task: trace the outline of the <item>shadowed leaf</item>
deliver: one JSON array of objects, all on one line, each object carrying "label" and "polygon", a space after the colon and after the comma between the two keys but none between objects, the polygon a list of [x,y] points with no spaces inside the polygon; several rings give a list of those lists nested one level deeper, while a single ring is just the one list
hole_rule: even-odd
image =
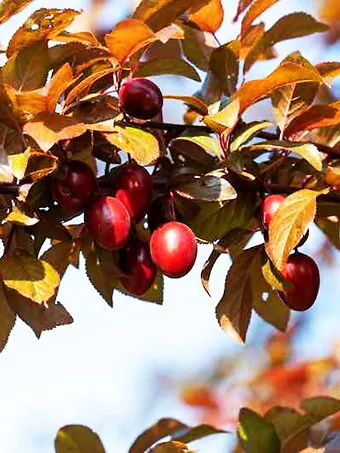
[{"label": "shadowed leaf", "polygon": [[221,46],[213,50],[210,57],[209,67],[219,81],[222,90],[226,95],[230,96],[234,94],[238,82],[239,70],[239,42],[235,40]]},{"label": "shadowed leaf", "polygon": [[258,132],[273,125],[274,124],[268,121],[258,122],[255,121],[250,123],[244,123],[234,131],[231,143],[229,148],[231,152],[237,151],[241,146],[246,144],[249,141],[256,136]]},{"label": "shadowed leaf", "polygon": [[169,441],[171,442],[166,442],[159,444],[150,450],[150,453],[195,453],[194,451],[190,450],[189,450],[187,446],[181,442],[173,441]]},{"label": "shadowed leaf", "polygon": [[220,434],[224,434],[228,432],[226,431],[217,429],[209,425],[203,424],[205,425],[200,425],[195,427],[189,428],[184,428],[179,434],[172,435],[172,439],[180,442],[187,443],[201,439],[211,435]]},{"label": "shadowed leaf", "polygon": [[3,285],[1,282],[0,289],[0,352],[2,352],[6,345],[10,334],[15,324],[16,316],[8,304],[6,293]]},{"label": "shadowed leaf", "polygon": [[207,72],[209,69],[209,62],[211,54],[216,44],[209,41],[207,37],[207,34],[193,27],[187,25],[181,24],[181,28],[183,29],[184,33],[184,40],[181,41],[182,48],[185,56],[189,61],[200,69]]},{"label": "shadowed leaf", "polygon": [[185,182],[174,186],[174,189],[180,196],[191,199],[211,201],[223,201],[235,199],[237,197],[237,193],[230,183],[227,180],[217,176],[207,174],[198,178],[191,182]]},{"label": "shadowed leaf", "polygon": [[98,435],[88,427],[81,425],[68,425],[59,429],[59,430],[55,439],[55,447],[56,453],[105,453],[103,445]]},{"label": "shadowed leaf", "polygon": [[200,82],[200,77],[196,70],[190,64],[183,60],[174,58],[170,59],[162,58],[155,58],[157,59],[148,60],[144,62],[140,62],[138,66],[136,71],[134,72],[134,76],[143,77],[153,76],[166,74],[186,77],[194,80]]},{"label": "shadowed leaf", "polygon": [[329,190],[315,191],[307,189],[302,189],[286,197],[284,201],[275,213],[269,226],[269,240],[266,248],[267,252],[275,266],[279,269],[283,268],[291,251],[295,248],[306,232],[310,223],[314,219],[316,212],[316,199],[319,195],[327,193]]}]

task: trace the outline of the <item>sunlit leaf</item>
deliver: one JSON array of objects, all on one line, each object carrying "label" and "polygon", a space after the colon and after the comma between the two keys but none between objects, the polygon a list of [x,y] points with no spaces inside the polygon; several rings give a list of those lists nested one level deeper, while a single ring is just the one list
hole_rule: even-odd
[{"label": "sunlit leaf", "polygon": [[323,62],[315,65],[315,67],[321,75],[322,77],[331,79],[337,77],[340,73],[340,62],[334,61],[332,62]]},{"label": "sunlit leaf", "polygon": [[250,146],[249,149],[256,150],[264,149],[271,150],[282,150],[290,152],[297,154],[303,158],[318,171],[322,171],[322,161],[321,156],[318,150],[317,146],[309,143],[293,142],[282,140],[272,140],[274,141],[261,142]]},{"label": "sunlit leaf", "polygon": [[[154,31],[158,31],[174,22],[180,16],[194,6],[192,0],[160,0],[156,1],[150,0],[142,0],[136,9],[133,15],[134,18],[139,19],[147,23]],[[195,0],[195,7],[198,8],[207,4],[209,0]]]},{"label": "sunlit leaf", "polygon": [[12,255],[3,257],[0,262],[0,269],[3,276],[4,283],[7,287],[15,290],[20,294],[39,304],[46,304],[49,299],[54,295],[60,280],[58,272],[49,264],[45,260],[40,260],[31,256],[26,252],[19,250]]},{"label": "sunlit leaf", "polygon": [[23,131],[32,137],[43,151],[47,151],[55,144],[59,141],[77,137],[83,134],[87,130],[84,124],[71,117],[54,113],[43,112],[34,117],[34,118],[24,125]]},{"label": "sunlit leaf", "polygon": [[47,110],[47,99],[45,95],[41,94],[40,89],[33,91],[23,91],[16,93],[16,100],[19,108],[23,114],[30,113],[35,115],[42,112]]},{"label": "sunlit leaf", "polygon": [[0,352],[2,352],[6,345],[10,334],[15,324],[16,316],[8,304],[7,298],[3,284],[1,282],[0,289]]},{"label": "sunlit leaf", "polygon": [[[120,63],[122,63],[129,57],[144,47],[157,40],[156,36],[148,25],[142,21],[137,19],[125,19],[117,24],[111,31],[110,33],[105,35],[105,40],[106,44],[114,58]],[[129,35],[129,39],[125,38]]]},{"label": "sunlit leaf", "polygon": [[54,75],[47,87],[48,91],[47,100],[47,110],[52,113],[54,113],[59,99],[69,85],[73,78],[73,73],[71,67],[68,63],[65,63]]},{"label": "sunlit leaf", "polygon": [[273,425],[264,419],[254,411],[246,408],[241,408],[239,415],[239,422],[237,430],[241,444],[246,453],[278,453],[280,450],[280,441]]},{"label": "sunlit leaf", "polygon": [[189,133],[179,137],[171,141],[171,145],[177,144],[183,142],[190,142],[195,144],[205,150],[216,156],[221,156],[222,152],[220,144],[218,140],[210,135],[206,133],[200,133],[199,135],[196,133]]},{"label": "sunlit leaf", "polygon": [[41,8],[33,13],[17,31],[15,32],[10,41],[7,50],[7,56],[9,57],[20,50],[36,42],[46,40],[56,35],[69,26],[80,12],[72,9],[62,9],[50,8],[52,9]]},{"label": "sunlit leaf", "polygon": [[[256,42],[265,34],[265,25],[263,21],[258,23],[250,26],[246,34],[243,38],[240,44],[240,59],[245,60]],[[268,47],[264,53],[258,56],[257,60],[260,61],[265,60],[269,60],[278,57],[278,54],[274,48],[275,47]]]},{"label": "sunlit leaf", "polygon": [[86,426],[80,425],[68,425],[59,429],[59,430],[55,439],[55,447],[56,453],[105,453],[103,445],[99,437],[96,433]]},{"label": "sunlit leaf", "polygon": [[183,76],[194,80],[198,82],[201,80],[199,75],[192,65],[181,59],[171,58],[172,59],[162,58],[155,58],[155,59],[144,61],[146,62],[140,62],[134,75],[140,77],[146,77],[166,74],[179,76]]},{"label": "sunlit leaf", "polygon": [[267,251],[277,269],[282,269],[286,262],[291,251],[295,248],[306,232],[310,223],[314,219],[316,212],[316,198],[322,194],[327,193],[327,190],[319,191],[315,191],[307,189],[302,189],[286,197],[279,209],[275,213],[269,226],[269,241],[267,245]]},{"label": "sunlit leaf", "polygon": [[223,201],[235,199],[237,197],[237,193],[230,183],[227,180],[217,176],[207,174],[190,182],[185,182],[175,186],[174,188],[177,193],[183,197],[191,199],[211,201]]},{"label": "sunlit leaf", "polygon": [[231,152],[237,151],[241,146],[246,144],[249,141],[256,136],[258,132],[269,127],[273,125],[270,121],[256,122],[244,123],[234,131],[231,143],[229,148]]},{"label": "sunlit leaf", "polygon": [[158,422],[149,428],[140,435],[138,437],[130,448],[128,453],[134,453],[145,452],[157,442],[163,438],[177,432],[188,428],[188,426],[182,423],[177,420],[170,418],[162,418]]},{"label": "sunlit leaf", "polygon": [[253,296],[252,294],[251,273],[252,263],[259,251],[258,246],[245,250],[236,258],[229,270],[226,280],[224,293],[216,308],[216,314],[220,325],[225,332],[230,334],[234,339],[241,343],[245,342],[248,329],[251,317]]},{"label": "sunlit leaf", "polygon": [[60,32],[55,38],[56,41],[69,42],[78,42],[83,43],[90,44],[94,46],[100,46],[100,43],[92,32],[88,31],[84,31],[80,32],[72,33],[65,31]]},{"label": "sunlit leaf", "polygon": [[233,20],[235,22],[237,22],[239,18],[239,16],[256,0],[239,0],[238,3],[237,11],[236,15]]},{"label": "sunlit leaf", "polygon": [[255,0],[250,7],[246,13],[242,21],[241,30],[241,40],[243,40],[249,29],[255,20],[264,12],[277,2],[279,0]]},{"label": "sunlit leaf", "polygon": [[34,0],[2,0],[0,4],[0,25],[8,20],[13,16],[17,14],[29,5]]},{"label": "sunlit leaf", "polygon": [[169,441],[171,442],[166,442],[159,444],[150,450],[150,453],[195,453],[194,451],[190,450],[189,450],[187,446],[181,442],[173,441]]},{"label": "sunlit leaf", "polygon": [[13,209],[11,213],[7,216],[6,221],[11,222],[18,225],[25,226],[31,226],[37,223],[40,220],[36,217],[30,217],[16,207],[13,207]]},{"label": "sunlit leaf", "polygon": [[328,26],[315,20],[313,17],[303,12],[297,12],[285,16],[278,20],[255,44],[247,56],[244,65],[244,72],[247,72],[256,61],[259,55],[263,54],[268,48],[279,42],[312,34],[327,31]]},{"label": "sunlit leaf", "polygon": [[220,46],[212,51],[209,64],[211,70],[220,82],[221,88],[226,95],[231,96],[235,92],[238,81],[239,71],[239,42],[235,40]]},{"label": "sunlit leaf", "polygon": [[28,147],[25,152],[9,156],[9,160],[11,164],[11,167],[13,175],[20,180],[24,177],[28,163],[29,156],[31,151]]},{"label": "sunlit leaf", "polygon": [[107,140],[114,145],[126,152],[130,153],[131,157],[137,161],[140,165],[147,165],[154,161],[160,155],[160,151],[158,142],[154,135],[146,131],[136,127],[126,126],[120,126],[116,125],[113,132],[104,134]]},{"label": "sunlit leaf", "polygon": [[228,103],[226,107],[214,114],[204,117],[204,121],[206,125],[215,131],[219,133],[223,132],[227,129],[232,129],[237,122],[239,116],[240,110],[240,102],[239,98],[235,98],[232,102]]},{"label": "sunlit leaf", "polygon": [[206,5],[201,8],[196,12],[191,13],[189,10],[188,20],[194,24],[203,31],[214,33],[219,29],[222,24],[224,16],[224,12],[222,2],[221,0],[210,0]]}]

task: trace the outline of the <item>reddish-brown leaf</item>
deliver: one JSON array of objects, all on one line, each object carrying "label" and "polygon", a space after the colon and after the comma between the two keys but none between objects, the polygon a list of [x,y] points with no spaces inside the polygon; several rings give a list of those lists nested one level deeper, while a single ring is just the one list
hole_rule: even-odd
[{"label": "reddish-brown leaf", "polygon": [[222,24],[224,16],[224,12],[222,2],[221,0],[210,0],[208,4],[205,5],[197,11],[189,14],[188,18],[190,22],[194,23],[199,28],[203,31],[214,33],[219,29]]},{"label": "reddish-brown leaf", "polygon": [[[256,41],[260,39],[264,35],[265,31],[265,26],[263,22],[261,22],[251,26],[241,42],[240,53],[240,59],[245,60],[248,54],[254,45]],[[268,47],[264,53],[258,56],[258,61],[263,60],[267,60],[272,59],[277,57],[278,55],[274,48],[275,47]]]},{"label": "reddish-brown leaf", "polygon": [[1,4],[0,5],[0,24],[2,24],[8,20],[13,16],[21,11],[29,5],[34,0],[2,0]]},{"label": "reddish-brown leaf", "polygon": [[33,13],[19,29],[15,32],[10,41],[7,50],[7,56],[9,57],[20,50],[36,42],[49,39],[50,38],[57,35],[71,24],[74,19],[80,12],[72,9],[62,9],[50,8],[52,9],[41,8]]},{"label": "reddish-brown leaf", "polygon": [[0,288],[0,351],[1,353],[7,343],[10,334],[15,324],[16,316],[14,312],[10,307],[8,303],[6,294],[4,286],[1,281]]},{"label": "reddish-brown leaf", "polygon": [[264,12],[277,2],[279,0],[255,0],[250,7],[246,13],[242,21],[241,32],[241,40],[243,40],[254,21]]},{"label": "reddish-brown leaf", "polygon": [[54,113],[59,99],[71,82],[73,78],[72,70],[69,63],[65,63],[54,75],[49,84],[47,88],[48,89],[47,100],[47,109],[50,113]]},{"label": "reddish-brown leaf", "polygon": [[79,122],[73,118],[64,115],[60,115],[56,113],[42,112],[35,117],[25,125],[23,129],[26,134],[32,137],[43,151],[48,151],[53,145],[59,141],[77,137],[83,134],[87,130],[84,124]]},{"label": "reddish-brown leaf", "polygon": [[236,16],[234,17],[233,21],[236,22],[238,21],[240,15],[256,0],[239,0],[237,10]]},{"label": "reddish-brown leaf", "polygon": [[[105,40],[106,44],[114,58],[120,63],[122,63],[129,57],[144,47],[157,40],[157,36],[155,35],[150,27],[140,20],[134,19],[125,19],[117,24],[111,31],[109,34],[105,35]],[[129,39],[125,39],[128,35]]]}]

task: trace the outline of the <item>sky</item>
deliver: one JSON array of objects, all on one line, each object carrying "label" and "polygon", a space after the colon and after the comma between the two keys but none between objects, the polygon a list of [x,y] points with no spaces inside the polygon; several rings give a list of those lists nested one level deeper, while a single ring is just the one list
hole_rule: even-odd
[{"label": "sky", "polygon": [[[70,267],[63,280],[58,298],[74,317],[74,323],[43,334],[39,342],[25,324],[18,322],[0,359],[0,451],[6,453],[54,453],[53,441],[58,428],[66,424],[86,424],[99,434],[108,453],[126,453],[129,446],[140,432],[161,417],[173,416],[189,424],[196,422],[193,412],[176,401],[173,393],[160,389],[155,390],[155,375],[160,374],[188,378],[211,364],[220,357],[233,353],[242,353],[244,348],[236,345],[220,330],[213,311],[223,291],[224,280],[230,264],[228,256],[221,257],[213,272],[211,281],[212,297],[207,296],[200,283],[200,271],[211,250],[210,246],[200,246],[197,262],[190,274],[179,280],[166,279],[164,303],[162,307],[138,301],[118,293],[114,295],[113,310],[101,299],[86,277],[83,262],[79,271]],[[317,304],[306,315],[310,321],[300,340],[297,352],[302,357],[311,353],[320,356],[330,351],[329,339],[338,336],[337,318],[339,314],[340,287],[336,269],[321,268],[321,289]],[[313,62],[335,58],[315,41],[309,39],[297,40],[277,46],[282,58],[291,51],[298,49]],[[0,40],[5,46],[9,37],[34,9],[57,6],[55,1],[36,1],[21,14],[1,27]],[[157,81],[164,93],[189,94],[195,92],[199,85],[192,81],[170,77],[158,77]],[[287,0],[278,3],[265,17],[269,24],[284,14],[297,8],[312,11],[313,2]],[[227,453],[227,436],[216,437],[196,445],[201,453]],[[121,2],[111,1],[101,16],[106,25],[112,25],[126,15]],[[166,101],[164,111],[164,121],[181,121],[181,110],[174,108],[172,101]],[[303,250],[311,254],[316,250],[322,235],[313,227],[310,238]],[[263,63],[250,74],[249,78],[263,76],[272,70],[276,62]],[[219,39],[224,43],[234,36],[235,28],[226,23],[218,33]],[[266,331],[265,323],[254,319],[249,334],[250,341],[258,330]],[[86,1],[72,0],[72,8],[83,8],[86,12]],[[233,8],[228,17],[235,13],[235,1],[224,1],[225,9]],[[70,1],[58,0],[57,8],[70,7]]]}]

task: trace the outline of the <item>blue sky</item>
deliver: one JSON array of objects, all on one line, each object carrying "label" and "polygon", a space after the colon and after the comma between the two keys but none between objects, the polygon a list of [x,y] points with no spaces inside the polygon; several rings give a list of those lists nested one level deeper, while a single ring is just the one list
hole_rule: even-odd
[{"label": "blue sky", "polygon": [[[64,278],[58,298],[69,310],[75,321],[73,325],[46,332],[38,342],[28,327],[21,322],[17,323],[6,349],[0,356],[0,451],[6,453],[54,453],[53,440],[59,427],[69,423],[86,424],[100,434],[108,453],[125,453],[136,435],[160,417],[175,416],[188,423],[195,421],[192,412],[176,403],[171,392],[155,396],[154,377],[156,373],[167,372],[171,375],[188,377],[211,363],[217,358],[242,349],[222,333],[216,321],[214,308],[223,290],[224,279],[230,263],[228,257],[221,257],[212,275],[212,299],[206,295],[200,283],[200,270],[210,251],[210,246],[201,246],[196,265],[189,275],[179,280],[165,280],[165,304],[161,307],[139,302],[119,294],[114,294],[114,309],[109,308],[92,287],[87,279],[82,265],[80,271],[71,268]],[[299,354],[307,354],[312,349],[314,354],[321,355],[330,351],[329,339],[337,335],[338,302],[340,294],[336,269],[322,269],[322,284],[318,302],[308,315],[310,321],[299,345]],[[313,62],[329,59],[336,59],[336,55],[327,54],[312,38],[306,40],[296,40],[278,47],[283,58],[290,51],[298,49]],[[1,28],[1,43],[6,44],[9,37],[33,10],[42,7],[71,7],[68,0],[36,1],[26,10]],[[198,84],[184,79],[179,80],[171,77],[163,77],[156,79],[164,93],[189,94],[197,90]],[[278,4],[265,16],[270,24],[283,14],[297,9],[312,10],[314,2],[287,0]],[[102,16],[106,23],[110,20],[112,25],[127,12],[120,9],[121,2],[111,1]],[[199,451],[203,453],[225,451],[225,437],[220,437],[203,443]],[[165,104],[165,121],[181,121],[181,111],[170,101]],[[317,248],[321,235],[314,228],[305,250],[311,253]],[[219,32],[220,41],[225,42],[233,37],[235,28],[227,24]],[[250,77],[268,74],[276,62],[260,64]],[[86,12],[86,3],[79,0],[72,0],[72,8],[83,8]],[[225,7],[232,8],[232,13],[226,13],[227,18],[235,13],[235,1],[224,1]],[[267,329],[262,321],[250,329],[250,341],[255,327]]]}]

